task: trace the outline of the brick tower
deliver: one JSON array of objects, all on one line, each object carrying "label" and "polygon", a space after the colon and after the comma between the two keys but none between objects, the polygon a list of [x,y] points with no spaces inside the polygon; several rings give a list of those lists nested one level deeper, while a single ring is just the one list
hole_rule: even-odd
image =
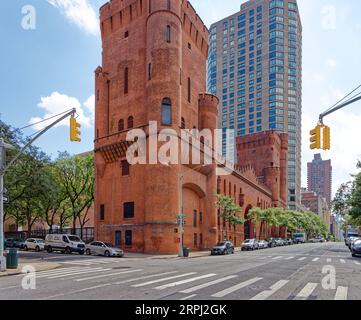
[{"label": "brick tower", "polygon": [[[183,207],[187,215],[184,236],[185,240],[184,244],[196,249],[212,246],[217,239],[216,224],[216,210],[210,206],[211,201],[206,194],[216,194],[216,181],[215,170],[194,170],[189,166],[178,165],[146,164],[129,165],[126,160],[126,151],[130,144],[125,139],[129,130],[136,128],[145,130],[147,137],[147,144],[149,148],[149,121],[157,121],[158,131],[166,128],[175,130],[180,138],[180,128],[207,128],[212,129],[216,127],[218,98],[206,93],[206,67],[209,32],[189,2],[184,0],[112,0],[101,7],[100,16],[102,43],[102,66],[95,70],[96,109],[95,124],[96,198],[95,202],[96,238],[111,242],[129,251],[147,252],[176,253],[178,248],[178,239],[176,217],[179,213],[179,176],[184,173],[184,193]],[[158,142],[157,149],[162,146]]]}]

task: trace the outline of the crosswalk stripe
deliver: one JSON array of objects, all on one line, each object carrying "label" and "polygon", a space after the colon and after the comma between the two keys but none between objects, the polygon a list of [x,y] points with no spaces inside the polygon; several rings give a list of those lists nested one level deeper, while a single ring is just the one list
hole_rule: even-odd
[{"label": "crosswalk stripe", "polygon": [[253,278],[246,281],[238,284],[216,293],[211,296],[213,297],[221,298],[223,297],[238,290],[253,284],[261,280],[262,280],[262,278],[256,277],[257,278]]},{"label": "crosswalk stripe", "polygon": [[41,278],[51,276],[60,275],[64,275],[71,274],[71,273],[79,271],[92,270],[92,268],[90,267],[77,267],[76,269],[66,270],[64,270],[60,272],[46,272],[39,274],[37,274],[36,278]]},{"label": "crosswalk stripe", "polygon": [[286,260],[291,260],[295,258],[296,257],[292,256],[285,259]]},{"label": "crosswalk stripe", "polygon": [[287,280],[281,280],[277,282],[272,286],[271,286],[269,290],[266,290],[258,294],[249,300],[264,300],[270,297],[271,296],[280,289],[286,285],[289,281]]},{"label": "crosswalk stripe", "polygon": [[340,259],[340,262],[344,264],[347,262],[343,259]]},{"label": "crosswalk stripe", "polygon": [[176,282],[170,283],[156,287],[154,289],[161,290],[168,288],[177,286],[191,282],[193,282],[199,280],[216,276],[218,274],[208,274],[204,275],[187,279],[178,281]]},{"label": "crosswalk stripe", "polygon": [[283,256],[279,256],[272,258],[272,260],[277,260],[283,258]]},{"label": "crosswalk stripe", "polygon": [[187,300],[192,298],[196,296],[196,294],[192,294],[192,295],[179,299],[182,300]]},{"label": "crosswalk stripe", "polygon": [[178,271],[171,271],[169,272],[165,272],[160,274],[156,274],[145,276],[140,277],[136,278],[129,279],[122,281],[117,282],[114,284],[118,285],[123,284],[140,280],[143,280],[160,276],[163,276],[169,274],[173,274],[177,272]]},{"label": "crosswalk stripe", "polygon": [[348,291],[348,287],[338,286],[335,296],[334,300],[347,300]]},{"label": "crosswalk stripe", "polygon": [[84,266],[88,266],[92,265],[92,263],[84,262],[60,262],[58,263],[65,264],[73,265]]},{"label": "crosswalk stripe", "polygon": [[302,261],[308,258],[306,257],[302,257],[298,259],[298,261]]},{"label": "crosswalk stripe", "polygon": [[[61,268],[49,270],[40,271],[36,271],[36,275],[39,276],[44,274],[59,273],[70,270],[84,269],[82,268],[78,266],[79,267],[71,267]],[[24,276],[24,273],[20,274],[16,276],[20,277]]]},{"label": "crosswalk stripe", "polygon": [[143,271],[143,269],[136,269],[134,270],[130,270],[113,273],[100,275],[90,277],[83,278],[79,279],[74,280],[78,282],[89,280],[101,278],[106,277],[117,275],[126,274],[137,272]]},{"label": "crosswalk stripe", "polygon": [[311,261],[315,262],[319,260],[321,258],[316,257],[318,258],[315,258]]},{"label": "crosswalk stripe", "polygon": [[331,263],[332,261],[332,259],[331,258],[327,258],[327,263]]},{"label": "crosswalk stripe", "polygon": [[318,284],[316,283],[309,283],[296,295],[296,299],[300,299],[305,300],[311,296],[311,295],[316,288]]},{"label": "crosswalk stripe", "polygon": [[82,271],[78,271],[70,273],[58,275],[52,276],[47,276],[48,279],[55,279],[59,278],[68,277],[76,275],[80,275],[82,274],[98,272],[102,271],[106,271],[113,270],[110,268],[105,269],[101,268],[94,268],[90,269]]},{"label": "crosswalk stripe", "polygon": [[357,265],[360,265],[360,262],[356,261],[353,262]]},{"label": "crosswalk stripe", "polygon": [[236,275],[232,275],[230,276],[229,276],[222,278],[209,282],[193,287],[180,291],[182,293],[191,293],[199,290],[213,285],[216,284],[226,281],[233,278],[237,277]]},{"label": "crosswalk stripe", "polygon": [[132,285],[132,287],[140,287],[145,286],[156,283],[160,282],[174,279],[187,276],[196,274],[196,272],[189,272],[191,273],[182,274],[174,276],[161,279],[154,280],[143,283],[137,284],[136,285]]}]

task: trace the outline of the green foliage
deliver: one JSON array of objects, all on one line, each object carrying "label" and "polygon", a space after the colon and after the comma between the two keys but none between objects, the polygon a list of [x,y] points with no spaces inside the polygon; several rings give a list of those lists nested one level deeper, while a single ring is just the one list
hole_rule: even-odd
[{"label": "green foliage", "polygon": [[213,204],[219,209],[220,213],[220,217],[232,224],[244,224],[245,220],[241,217],[236,215],[238,214],[236,213],[240,213],[242,209],[239,205],[235,204],[232,198],[221,194],[216,194],[217,201]]}]

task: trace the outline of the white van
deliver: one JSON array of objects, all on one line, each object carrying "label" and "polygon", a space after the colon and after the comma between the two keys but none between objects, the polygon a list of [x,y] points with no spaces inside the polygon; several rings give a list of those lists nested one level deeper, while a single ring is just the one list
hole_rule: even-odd
[{"label": "white van", "polygon": [[75,235],[63,234],[48,234],[46,237],[44,250],[50,253],[53,251],[61,251],[66,253],[69,254],[76,252],[80,254],[84,254],[85,250],[85,244],[79,237]]}]

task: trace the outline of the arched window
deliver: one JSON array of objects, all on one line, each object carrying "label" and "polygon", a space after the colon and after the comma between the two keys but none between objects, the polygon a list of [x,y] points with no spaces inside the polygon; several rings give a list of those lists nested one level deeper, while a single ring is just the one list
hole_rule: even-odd
[{"label": "arched window", "polygon": [[171,104],[171,100],[168,98],[163,98],[162,103],[162,125],[171,125],[172,123],[172,115]]},{"label": "arched window", "polygon": [[124,120],[122,119],[121,118],[118,122],[118,131],[123,131],[124,129]]},{"label": "arched window", "polygon": [[134,128],[133,127],[134,123],[134,119],[133,116],[129,116],[128,119],[128,129]]},{"label": "arched window", "polygon": [[185,129],[186,126],[184,117],[182,117],[181,120],[181,129]]}]

